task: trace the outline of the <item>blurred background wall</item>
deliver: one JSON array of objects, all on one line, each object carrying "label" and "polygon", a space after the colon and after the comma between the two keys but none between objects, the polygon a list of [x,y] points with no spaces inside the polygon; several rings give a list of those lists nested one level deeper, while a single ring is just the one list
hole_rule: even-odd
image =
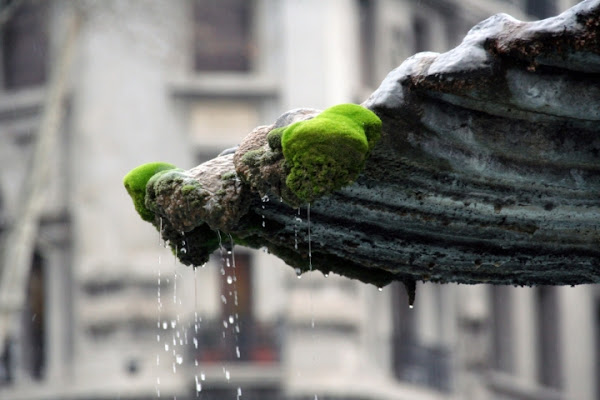
[{"label": "blurred background wall", "polygon": [[[239,142],[255,126],[272,123],[281,113],[296,107],[324,108],[341,102],[363,102],[390,70],[418,51],[444,51],[457,45],[471,26],[500,11],[521,19],[538,19],[557,14],[576,2],[569,0],[329,0],[66,1],[0,0],[0,241],[20,225],[18,209],[27,201],[27,179],[32,173],[52,79],[72,19],[79,21],[74,40],[74,56],[63,98],[55,146],[46,149],[46,185],[32,245],[28,247],[24,306],[11,314],[7,338],[0,346],[0,398],[5,399],[275,399],[479,399],[600,400],[600,289],[594,286],[524,288],[420,284],[415,309],[408,309],[404,289],[395,283],[381,290],[333,275],[305,274],[300,278],[279,260],[262,251],[236,247],[233,254],[218,251],[207,265],[194,271],[177,263],[152,226],[139,219],[122,184],[123,175],[138,164],[161,160],[189,169]],[[4,275],[3,287],[16,292],[22,288]],[[306,219],[306,209],[299,210],[298,218]]]}]

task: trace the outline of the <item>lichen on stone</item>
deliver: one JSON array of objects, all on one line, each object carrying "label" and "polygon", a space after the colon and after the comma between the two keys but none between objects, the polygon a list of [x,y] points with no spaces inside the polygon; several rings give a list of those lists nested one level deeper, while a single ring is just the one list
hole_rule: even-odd
[{"label": "lichen on stone", "polygon": [[132,199],[136,210],[143,220],[150,222],[154,222],[154,213],[146,207],[145,203],[146,191],[146,187],[151,178],[162,171],[176,169],[176,166],[168,163],[160,162],[152,162],[141,165],[135,168],[124,176],[123,183],[127,191]]},{"label": "lichen on stone", "polygon": [[[286,185],[301,201],[308,202],[339,189],[353,182],[362,170],[370,152],[381,136],[381,120],[371,111],[356,104],[341,104],[325,110],[314,118],[304,121],[297,122],[285,128],[281,134],[281,146],[284,157],[290,168],[290,172],[286,179]],[[273,148],[277,147],[275,143],[278,132],[269,139],[269,145]]]}]

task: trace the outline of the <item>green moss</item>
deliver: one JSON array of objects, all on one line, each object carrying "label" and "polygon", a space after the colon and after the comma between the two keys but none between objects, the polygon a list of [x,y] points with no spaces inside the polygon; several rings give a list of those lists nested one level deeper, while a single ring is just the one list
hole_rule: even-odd
[{"label": "green moss", "polygon": [[242,160],[243,163],[250,166],[257,166],[259,163],[261,158],[264,153],[264,150],[260,149],[256,149],[258,150],[252,150],[248,151],[243,155]]},{"label": "green moss", "polygon": [[277,150],[281,151],[282,149],[282,145],[281,140],[285,127],[280,127],[282,128],[278,128],[271,130],[267,136],[267,142],[270,148],[275,151]]},{"label": "green moss", "polygon": [[147,209],[145,205],[146,187],[149,180],[156,174],[162,171],[168,170],[176,168],[174,165],[162,162],[153,162],[138,166],[124,176],[123,183],[127,191],[132,199],[136,210],[143,220],[150,222],[154,221],[154,213]]},{"label": "green moss", "polygon": [[295,195],[304,201],[309,202],[321,196],[332,192],[354,181],[363,168],[369,153],[380,137],[381,121],[374,113],[363,107],[353,104],[342,104],[327,109],[313,119],[297,122],[285,128],[281,136],[281,144],[284,156],[291,169],[285,183]]},{"label": "green moss", "polygon": [[236,173],[232,171],[233,172],[228,172],[221,175],[221,179],[225,181],[234,180],[237,178],[237,174]]},{"label": "green moss", "polygon": [[181,191],[183,195],[187,195],[192,192],[201,188],[202,187],[200,183],[196,181],[191,181],[194,183],[188,183],[184,185],[181,187]]}]

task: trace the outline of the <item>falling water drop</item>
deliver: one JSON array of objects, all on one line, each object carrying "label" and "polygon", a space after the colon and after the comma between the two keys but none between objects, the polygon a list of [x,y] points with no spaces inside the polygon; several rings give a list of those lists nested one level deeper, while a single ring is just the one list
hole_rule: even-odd
[{"label": "falling water drop", "polygon": [[196,391],[197,392],[201,392],[202,390],[202,386],[198,379],[198,378],[197,374],[195,377]]},{"label": "falling water drop", "polygon": [[234,323],[234,319],[233,315],[230,315],[228,319],[230,324],[233,324]]},{"label": "falling water drop", "polygon": [[232,276],[227,276],[226,280],[228,284],[232,284],[233,283],[233,279]]},{"label": "falling water drop", "polygon": [[236,346],[236,356],[239,360],[241,357],[240,350],[239,346]]},{"label": "falling water drop", "polygon": [[242,391],[241,387],[238,387],[237,390],[237,400],[239,400],[239,399],[242,395]]},{"label": "falling water drop", "polygon": [[382,292],[383,290],[383,288],[382,287],[378,287],[378,291]]},{"label": "falling water drop", "polygon": [[176,358],[176,360],[177,364],[181,365],[183,362],[183,357],[181,355],[177,355]]}]

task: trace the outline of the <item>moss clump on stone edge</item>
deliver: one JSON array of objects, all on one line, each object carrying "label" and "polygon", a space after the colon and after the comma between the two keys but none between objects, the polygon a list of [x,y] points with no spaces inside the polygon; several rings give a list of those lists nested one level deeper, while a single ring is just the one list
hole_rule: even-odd
[{"label": "moss clump on stone edge", "polygon": [[284,156],[291,169],[285,183],[295,195],[306,203],[353,182],[364,167],[365,162],[371,150],[379,139],[381,134],[381,120],[371,111],[361,106],[353,104],[341,104],[327,109],[313,119],[297,122],[285,128],[281,136],[281,144]]},{"label": "moss clump on stone edge", "polygon": [[154,222],[154,213],[145,207],[146,188],[148,181],[156,174],[162,171],[174,169],[176,168],[174,165],[162,162],[152,162],[141,165],[135,168],[125,175],[123,182],[126,189],[133,201],[136,210],[143,220],[150,222]]}]

